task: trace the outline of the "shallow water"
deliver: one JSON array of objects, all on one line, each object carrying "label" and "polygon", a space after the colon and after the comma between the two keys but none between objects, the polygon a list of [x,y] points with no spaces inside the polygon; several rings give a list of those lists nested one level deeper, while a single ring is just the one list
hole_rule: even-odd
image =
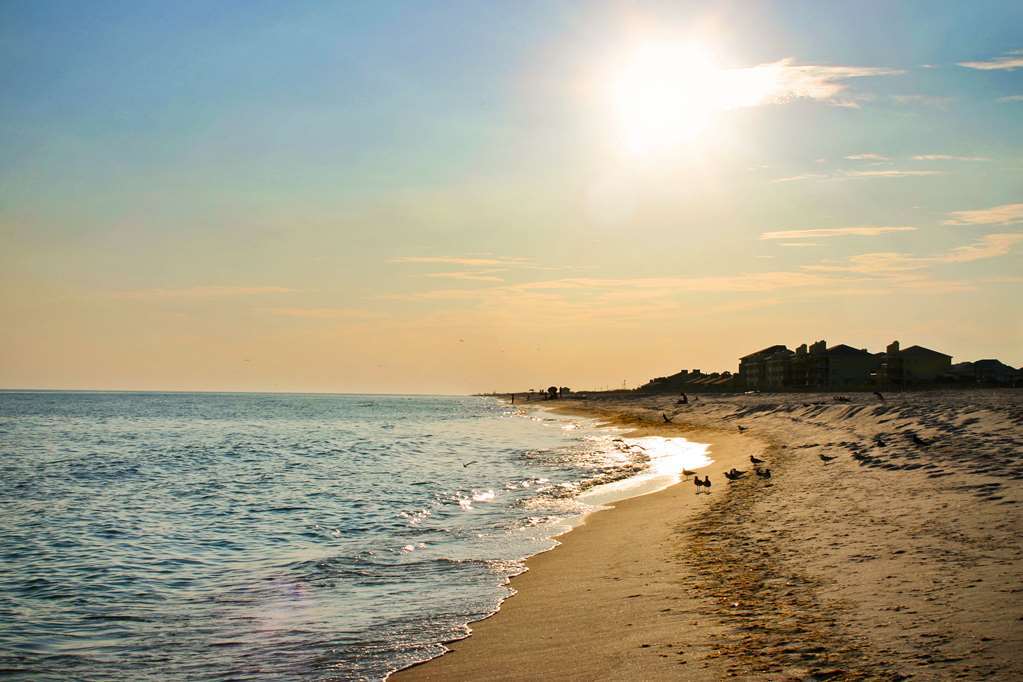
[{"label": "shallow water", "polygon": [[587,420],[524,411],[484,398],[310,395],[0,392],[0,671],[29,679],[380,679],[395,669],[440,654],[442,641],[466,635],[468,623],[492,613],[509,593],[506,579],[524,569],[521,559],[554,546],[553,536],[565,530],[596,505],[672,483],[682,465],[695,466],[705,459],[703,447],[673,439],[625,440]]}]

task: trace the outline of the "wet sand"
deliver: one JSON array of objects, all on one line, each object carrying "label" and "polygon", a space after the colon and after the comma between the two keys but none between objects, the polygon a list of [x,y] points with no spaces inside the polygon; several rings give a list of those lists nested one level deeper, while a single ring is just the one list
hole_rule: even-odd
[{"label": "wet sand", "polygon": [[[644,435],[679,435],[711,445],[713,493],[696,496],[691,482],[617,504],[613,510],[590,515],[586,524],[562,537],[561,547],[528,560],[529,571],[511,582],[517,592],[494,617],[473,625],[473,636],[451,645],[452,653],[397,674],[397,680],[524,679],[719,679],[732,676],[750,679],[1014,679],[1023,678],[1023,391],[895,394],[882,401],[870,394],[849,394],[850,402],[836,402],[833,395],[793,394],[701,398],[677,407],[674,397],[643,396],[563,401],[560,407],[638,427]],[[768,481],[752,476],[727,484],[720,472],[733,466],[748,470],[750,453],[767,460],[774,476]],[[664,424],[660,413],[674,414],[674,424]]]}]

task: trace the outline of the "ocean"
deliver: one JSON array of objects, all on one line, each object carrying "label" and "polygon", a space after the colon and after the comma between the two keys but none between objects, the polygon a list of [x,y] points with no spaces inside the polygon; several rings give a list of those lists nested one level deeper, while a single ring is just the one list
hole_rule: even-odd
[{"label": "ocean", "polygon": [[398,669],[442,654],[443,642],[467,636],[472,622],[494,613],[511,593],[509,578],[523,571],[525,558],[556,546],[555,536],[578,524],[586,513],[622,498],[664,487],[677,480],[680,469],[706,463],[707,447],[675,438],[623,438],[622,433],[589,420],[481,397],[93,392],[0,392],[0,675],[31,680],[254,680],[258,679],[381,680]]}]

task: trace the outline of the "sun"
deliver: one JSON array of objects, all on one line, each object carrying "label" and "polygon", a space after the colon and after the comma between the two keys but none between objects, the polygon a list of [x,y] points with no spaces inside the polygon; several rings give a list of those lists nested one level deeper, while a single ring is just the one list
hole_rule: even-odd
[{"label": "sun", "polygon": [[771,90],[773,74],[763,70],[721,68],[716,63],[710,50],[697,42],[659,42],[649,41],[634,46],[611,67],[606,89],[620,146],[633,155],[648,156],[685,147],[694,147],[703,142],[723,112],[761,100]]}]

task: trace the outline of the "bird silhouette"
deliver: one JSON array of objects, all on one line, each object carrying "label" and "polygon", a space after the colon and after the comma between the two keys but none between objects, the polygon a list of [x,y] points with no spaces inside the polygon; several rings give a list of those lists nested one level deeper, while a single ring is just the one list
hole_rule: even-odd
[{"label": "bird silhouette", "polygon": [[824,462],[827,463],[837,458],[834,456],[830,456],[822,454],[819,454],[819,458]]},{"label": "bird silhouette", "polygon": [[724,474],[727,479],[731,481],[738,480],[742,478],[746,472],[737,470],[733,467],[732,469]]},{"label": "bird silhouette", "polygon": [[710,491],[711,483],[709,477],[710,476],[705,476],[705,479],[703,485],[707,490],[708,494]]},{"label": "bird silhouette", "polygon": [[699,478],[698,476],[694,479],[694,483],[696,487],[697,494],[700,494],[702,488],[704,484],[703,483]]},{"label": "bird silhouette", "polygon": [[665,413],[662,413],[662,417],[665,423],[672,423],[672,419],[668,417]]},{"label": "bird silhouette", "polygon": [[766,469],[762,470],[758,469],[756,471],[756,475],[761,478],[766,479],[770,479],[772,475],[770,469]]},{"label": "bird silhouette", "polygon": [[737,428],[740,433],[744,432],[746,429],[747,428],[741,425],[737,425]]},{"label": "bird silhouette", "polygon": [[695,475],[696,472],[683,468],[681,472],[685,479],[687,479],[691,476]]},{"label": "bird silhouette", "polygon": [[915,433],[911,433],[911,438],[914,443],[919,446],[926,446],[931,443],[925,440]]},{"label": "bird silhouette", "polygon": [[764,460],[758,458],[752,455],[750,455],[750,459],[751,463],[755,465],[764,463]]}]

